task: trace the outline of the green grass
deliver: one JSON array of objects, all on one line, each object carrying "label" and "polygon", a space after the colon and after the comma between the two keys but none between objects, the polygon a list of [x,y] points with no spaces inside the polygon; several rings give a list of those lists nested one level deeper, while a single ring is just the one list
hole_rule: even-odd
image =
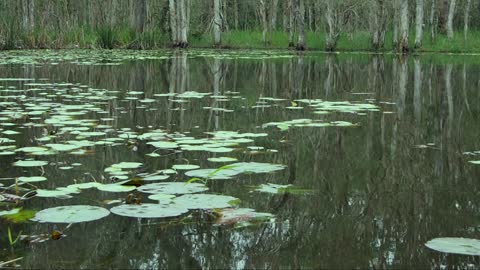
[{"label": "green grass", "polygon": [[[27,49],[34,48],[99,48],[150,49],[165,48],[171,46],[170,35],[157,29],[149,29],[140,34],[127,27],[108,28],[110,27],[97,28],[81,27],[63,33],[55,32],[47,32],[42,29],[38,29],[29,35],[21,34],[14,30],[12,24],[10,29],[4,33],[4,44],[0,44],[0,48],[6,49],[21,48]],[[250,30],[252,31],[230,31],[222,34],[222,47],[234,49],[287,49],[288,43],[288,34],[281,31],[275,31],[270,34],[269,42],[263,43],[261,31]],[[466,42],[461,32],[456,33],[451,41],[444,35],[437,35],[434,41],[430,39],[428,29],[426,29],[422,47],[419,52],[480,53],[480,30],[471,30]],[[357,31],[350,36],[346,33],[341,33],[337,45],[337,51],[371,51],[369,40],[369,33],[365,31]],[[213,42],[211,33],[194,33],[189,36],[189,47],[194,48],[213,48]],[[306,32],[306,45],[308,50],[320,51],[324,50],[325,33]],[[392,51],[392,32],[387,32],[384,51]],[[414,38],[414,31],[410,35],[410,47],[413,48]]]}]

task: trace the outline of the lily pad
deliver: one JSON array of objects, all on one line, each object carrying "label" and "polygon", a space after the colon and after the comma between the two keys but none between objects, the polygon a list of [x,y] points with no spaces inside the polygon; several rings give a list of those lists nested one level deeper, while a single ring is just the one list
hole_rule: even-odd
[{"label": "lily pad", "polygon": [[208,190],[208,189],[204,184],[198,183],[174,182],[163,182],[159,183],[154,183],[141,186],[138,189],[138,191],[146,193],[157,194],[161,193],[164,194],[185,194],[202,192]]},{"label": "lily pad", "polygon": [[123,169],[135,169],[140,167],[144,164],[137,162],[120,162],[122,163],[114,164],[110,167],[116,168]]},{"label": "lily pad", "polygon": [[117,184],[102,184],[104,185],[97,186],[97,189],[101,191],[110,192],[129,192],[134,190],[137,188],[134,186],[128,186]]},{"label": "lily pad", "polygon": [[172,204],[164,205],[166,204],[155,204],[146,203],[138,205],[125,204],[113,207],[110,211],[117,215],[130,217],[141,218],[157,218],[176,217],[188,212],[188,208],[180,205]]},{"label": "lily pad", "polygon": [[158,194],[153,194],[148,196],[148,198],[152,200],[159,201],[159,203],[166,204],[168,204],[172,202],[172,200],[177,196],[169,194],[160,193]]},{"label": "lily pad", "polygon": [[205,194],[188,194],[181,196],[174,199],[174,203],[177,204],[182,205],[190,209],[204,209],[225,208],[231,207],[238,202],[237,198],[230,196],[223,195]]},{"label": "lily pad", "polygon": [[429,241],[425,244],[428,248],[441,252],[465,255],[469,255],[480,256],[480,240],[474,239],[464,238],[446,237],[444,238],[436,238]]},{"label": "lily pad", "polygon": [[14,166],[23,167],[37,167],[44,166],[48,164],[49,163],[45,161],[33,160],[20,160],[18,161],[13,163]]},{"label": "lily pad", "polygon": [[106,209],[97,206],[81,205],[72,205],[70,206],[63,206],[50,208],[37,212],[35,216],[32,220],[38,222],[61,223],[75,223],[86,222],[100,219],[106,217],[111,213]]},{"label": "lily pad", "polygon": [[174,165],[173,164],[172,169],[177,170],[194,170],[200,168],[200,166],[191,164],[177,164],[179,165]]},{"label": "lily pad", "polygon": [[47,179],[48,178],[41,176],[40,176],[22,177],[24,176],[18,178],[18,181],[23,182],[37,182],[46,181]]},{"label": "lily pad", "polygon": [[142,179],[145,181],[156,181],[165,180],[169,178],[169,175],[149,175],[151,176],[147,176]]},{"label": "lily pad", "polygon": [[233,162],[238,161],[238,159],[229,157],[217,157],[213,158],[208,158],[207,160],[211,162],[225,163],[226,162]]}]

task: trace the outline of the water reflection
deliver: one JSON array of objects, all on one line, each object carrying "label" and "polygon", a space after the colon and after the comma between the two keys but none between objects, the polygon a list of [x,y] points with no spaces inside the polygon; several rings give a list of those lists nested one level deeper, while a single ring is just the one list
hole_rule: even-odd
[{"label": "water reflection", "polygon": [[[22,266],[36,268],[241,268],[346,268],[427,267],[480,265],[477,258],[439,254],[425,248],[424,243],[432,238],[444,236],[479,238],[478,215],[479,210],[478,169],[466,162],[475,158],[461,153],[479,150],[476,105],[480,103],[475,80],[478,66],[452,58],[418,57],[404,58],[376,55],[308,55],[285,58],[255,59],[208,57],[186,52],[178,52],[163,60],[130,61],[116,66],[75,64],[62,62],[57,65],[9,65],[0,67],[2,77],[46,78],[54,82],[79,83],[94,88],[119,91],[119,98],[105,104],[110,116],[117,116],[112,128],[130,128],[138,130],[161,128],[169,131],[200,135],[206,131],[229,130],[247,132],[266,132],[261,127],[264,123],[303,118],[351,121],[360,125],[352,128],[295,128],[288,131],[268,130],[269,137],[254,143],[279,152],[266,154],[234,153],[240,160],[272,162],[288,165],[288,169],[281,173],[257,176],[247,175],[235,180],[211,183],[213,191],[239,197],[243,206],[276,214],[276,222],[245,228],[218,226],[205,222],[143,220],[138,220],[114,216],[99,221],[73,226],[63,240],[15,248],[15,255],[8,249],[2,251],[2,258],[23,255]],[[89,174],[100,180],[105,166],[128,159],[145,162],[148,169],[162,169],[187,159],[206,168],[212,165],[205,160],[212,155],[205,153],[176,153],[153,160],[145,158],[146,150],[141,145],[137,152],[122,148],[108,148],[89,157],[68,157],[84,164],[81,172],[50,170],[51,187],[61,186]],[[307,110],[287,110],[298,99],[321,99],[331,101],[375,101],[383,110],[360,115],[341,113],[314,115]],[[252,193],[244,186],[267,182],[295,185],[314,190],[312,195],[272,195]],[[235,99],[205,99],[184,103],[176,98],[158,98],[165,94],[184,93],[188,91],[212,92],[216,97],[234,93]],[[30,223],[14,227],[33,234],[50,231],[58,226]],[[39,198],[27,202],[25,207],[39,209],[66,202]],[[92,200],[112,199],[112,195],[91,192],[74,201],[86,203]],[[20,174],[19,170],[10,168],[11,157],[0,157],[3,175]],[[287,99],[281,106],[262,106],[261,96]],[[142,91],[141,98],[155,100],[147,105],[137,100],[126,99],[128,91]],[[25,132],[17,141],[18,146],[27,145],[36,134],[33,128]],[[32,88],[19,81],[18,89]],[[2,247],[9,246],[4,236],[0,241]],[[181,174],[176,180],[186,180]],[[6,235],[2,225],[0,235]]]}]

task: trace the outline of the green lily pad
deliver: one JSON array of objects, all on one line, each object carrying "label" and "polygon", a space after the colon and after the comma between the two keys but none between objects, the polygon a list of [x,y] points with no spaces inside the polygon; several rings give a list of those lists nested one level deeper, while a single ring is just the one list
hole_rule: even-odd
[{"label": "green lily pad", "polygon": [[138,205],[125,204],[113,207],[110,211],[117,215],[129,217],[140,218],[161,218],[174,217],[179,216],[188,212],[188,208],[184,207],[180,205],[172,204],[155,204],[146,203]]},{"label": "green lily pad", "polygon": [[176,196],[171,194],[168,194],[160,193],[158,194],[153,194],[148,196],[148,199],[158,201],[163,204],[167,204],[171,203]]},{"label": "green lily pad", "polygon": [[74,150],[81,148],[81,146],[80,145],[64,144],[47,144],[45,145],[53,149],[52,150],[60,152],[66,152]]},{"label": "green lily pad", "polygon": [[186,173],[186,175],[192,177],[210,179],[214,180],[225,179],[230,179],[235,176],[244,173],[268,173],[284,169],[285,165],[267,163],[249,162],[238,162],[240,163],[235,163],[216,169],[207,169],[193,170]]},{"label": "green lily pad", "polygon": [[229,157],[217,157],[213,158],[208,158],[207,160],[211,162],[216,162],[220,163],[233,162],[238,161],[238,159]]},{"label": "green lily pad", "polygon": [[429,241],[425,244],[428,248],[441,252],[446,253],[451,253],[456,254],[467,255],[480,256],[480,240],[475,239],[463,238],[447,237],[445,238],[436,238]]},{"label": "green lily pad", "polygon": [[134,186],[126,186],[119,184],[102,184],[104,185],[97,186],[97,189],[101,191],[110,192],[129,192],[134,190],[137,188]]},{"label": "green lily pad", "polygon": [[177,164],[179,165],[174,165],[173,164],[172,169],[177,170],[194,170],[200,168],[200,166],[191,164]]},{"label": "green lily pad", "polygon": [[20,160],[18,161],[13,163],[14,166],[23,167],[37,167],[44,166],[48,164],[49,163],[45,161],[33,160]]},{"label": "green lily pad", "polygon": [[198,183],[174,182],[163,182],[159,183],[154,183],[141,186],[138,189],[138,191],[146,193],[157,194],[161,193],[164,194],[185,194],[202,192],[208,190],[208,189],[204,184]]},{"label": "green lily pad", "polygon": [[106,217],[111,213],[106,209],[97,206],[81,205],[72,205],[70,206],[63,206],[50,208],[37,212],[32,220],[37,222],[60,223],[75,223],[86,222],[100,219]]},{"label": "green lily pad", "polygon": [[226,208],[231,207],[237,203],[239,199],[231,196],[222,195],[206,194],[187,194],[182,196],[178,197],[173,200],[175,204],[182,205],[190,209],[207,209],[222,208]]},{"label": "green lily pad", "polygon": [[18,178],[18,181],[27,183],[28,182],[37,182],[46,181],[47,179],[48,178],[41,176],[40,176],[22,177],[24,176]]},{"label": "green lily pad", "polygon": [[137,162],[122,162],[120,163],[111,165],[111,167],[121,169],[135,169],[140,167],[144,164]]},{"label": "green lily pad", "polygon": [[157,141],[153,142],[150,142],[146,143],[160,149],[173,149],[178,147],[178,144],[174,142],[166,141]]},{"label": "green lily pad", "polygon": [[151,176],[147,176],[142,179],[145,181],[159,181],[168,179],[171,176],[167,175],[149,175]]}]

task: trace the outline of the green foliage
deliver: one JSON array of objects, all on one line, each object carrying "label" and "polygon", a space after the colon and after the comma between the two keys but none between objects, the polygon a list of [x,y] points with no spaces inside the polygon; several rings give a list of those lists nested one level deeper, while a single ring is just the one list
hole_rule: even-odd
[{"label": "green foliage", "polygon": [[21,223],[25,222],[34,217],[36,211],[32,210],[22,210],[15,214],[8,215],[2,216],[8,221],[14,223]]},{"label": "green foliage", "polygon": [[7,231],[9,243],[11,247],[12,246],[15,245],[20,238],[22,231],[19,232],[15,239],[13,239],[12,233],[10,227],[8,227]]}]

